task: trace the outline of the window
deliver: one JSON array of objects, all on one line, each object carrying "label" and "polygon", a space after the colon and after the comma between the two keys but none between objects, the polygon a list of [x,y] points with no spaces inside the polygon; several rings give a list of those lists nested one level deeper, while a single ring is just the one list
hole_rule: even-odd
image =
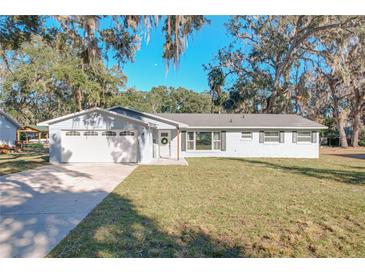
[{"label": "window", "polygon": [[84,136],[98,136],[98,132],[94,131],[85,131],[84,134]]},{"label": "window", "polygon": [[187,135],[187,149],[190,150],[194,150],[194,132],[188,132]]},{"label": "window", "polygon": [[297,142],[309,142],[310,144],[311,140],[311,132],[309,131],[298,131],[297,134]]},{"label": "window", "polygon": [[220,150],[221,148],[221,136],[220,132],[213,132],[213,150]]},{"label": "window", "polygon": [[252,139],[252,132],[246,131],[245,132],[241,132],[241,139],[248,140]]},{"label": "window", "polygon": [[103,133],[102,131],[102,136],[116,136],[116,132],[112,131],[104,131]]},{"label": "window", "polygon": [[76,131],[68,131],[64,134],[67,136],[80,136],[81,135],[80,132]]},{"label": "window", "polygon": [[160,135],[162,137],[168,137],[168,133],[164,132],[161,132]]},{"label": "window", "polygon": [[221,132],[187,132],[187,137],[186,142],[187,146],[187,150],[220,150],[221,148]]},{"label": "window", "polygon": [[121,131],[119,134],[119,136],[134,136],[134,132],[130,131]]},{"label": "window", "polygon": [[264,140],[265,144],[267,142],[275,142],[279,143],[279,132],[274,131],[272,132],[264,132]]},{"label": "window", "polygon": [[211,150],[212,148],[212,133],[210,132],[196,132],[195,134],[196,140],[195,149],[198,150]]}]

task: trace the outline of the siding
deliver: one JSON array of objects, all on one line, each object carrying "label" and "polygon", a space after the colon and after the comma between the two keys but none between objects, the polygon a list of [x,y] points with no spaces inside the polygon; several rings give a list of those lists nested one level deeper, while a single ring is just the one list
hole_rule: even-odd
[{"label": "siding", "polygon": [[[284,131],[284,143],[259,143],[259,131],[253,131],[252,138],[251,140],[241,140],[241,131],[235,130],[236,131],[231,130],[226,132],[226,151],[206,151],[202,152],[198,151],[191,151],[181,152],[182,157],[275,157],[306,158],[318,158],[319,154],[319,143],[292,143],[292,131]],[[317,138],[318,141],[318,132],[316,132]]]},{"label": "siding", "polygon": [[0,114],[0,145],[4,145],[5,144],[11,146],[15,145],[17,127],[10,121],[4,116]]}]

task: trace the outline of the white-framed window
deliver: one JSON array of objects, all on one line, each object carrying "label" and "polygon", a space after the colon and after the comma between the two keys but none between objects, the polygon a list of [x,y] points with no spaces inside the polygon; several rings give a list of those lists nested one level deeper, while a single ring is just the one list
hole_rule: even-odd
[{"label": "white-framed window", "polygon": [[220,150],[221,148],[221,133],[219,132],[209,132],[197,131],[195,132],[187,132],[186,144],[187,150]]},{"label": "white-framed window", "polygon": [[312,139],[311,132],[309,131],[298,131],[297,134],[297,142],[306,143],[311,143]]},{"label": "white-framed window", "polygon": [[103,133],[102,131],[102,136],[116,136],[116,132],[112,131],[104,131]]},{"label": "white-framed window", "polygon": [[212,150],[212,132],[195,132],[195,150]]},{"label": "white-framed window", "polygon": [[85,131],[84,134],[84,136],[98,136],[98,132],[94,131]]},{"label": "white-framed window", "polygon": [[267,143],[279,143],[280,139],[280,136],[279,131],[265,131],[264,134],[264,142]]},{"label": "white-framed window", "polygon": [[195,148],[195,132],[187,132],[187,149],[190,150],[194,150]]},{"label": "white-framed window", "polygon": [[79,136],[82,134],[78,131],[68,131],[64,134],[67,136]]},{"label": "white-framed window", "polygon": [[213,150],[221,150],[221,133],[219,132],[213,132]]},{"label": "white-framed window", "polygon": [[250,131],[245,131],[241,132],[241,139],[246,140],[251,140],[252,138],[252,132]]}]

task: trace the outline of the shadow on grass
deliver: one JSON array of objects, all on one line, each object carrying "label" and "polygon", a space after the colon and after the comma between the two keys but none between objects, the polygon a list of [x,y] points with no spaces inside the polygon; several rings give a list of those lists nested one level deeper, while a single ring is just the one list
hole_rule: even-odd
[{"label": "shadow on grass", "polygon": [[48,150],[43,148],[38,151],[27,151],[20,153],[1,155],[0,160],[0,176],[8,174],[22,171],[34,168],[48,164],[49,161]]},{"label": "shadow on grass", "polygon": [[245,255],[241,247],[229,246],[223,239],[219,240],[212,238],[207,231],[194,228],[188,225],[182,225],[176,229],[174,234],[163,232],[157,225],[154,220],[139,213],[131,201],[112,192],[99,206],[95,209],[54,249],[50,253],[47,257],[241,257]]},{"label": "shadow on grass", "polygon": [[7,162],[2,164],[0,171],[0,176],[23,171],[50,164],[48,162],[48,156],[43,156],[42,157],[38,157],[34,160],[38,160],[37,161],[23,160],[16,160]]},{"label": "shadow on grass", "polygon": [[345,157],[347,158],[358,159],[365,160],[365,154],[335,154],[335,156]]},{"label": "shadow on grass", "polygon": [[[304,167],[274,163],[262,160],[242,158],[224,158],[228,160],[239,161],[250,164],[259,165],[263,167],[266,167],[292,173],[299,174],[320,179],[332,179],[341,182],[351,184],[361,185],[365,185],[365,171],[342,170],[322,168]],[[361,169],[364,170],[364,168]]]}]

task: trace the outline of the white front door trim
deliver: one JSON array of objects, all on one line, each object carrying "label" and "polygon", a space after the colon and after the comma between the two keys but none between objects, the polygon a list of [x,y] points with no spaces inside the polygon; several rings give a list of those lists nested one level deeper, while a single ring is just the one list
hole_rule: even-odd
[{"label": "white front door trim", "polygon": [[159,154],[160,158],[170,158],[171,156],[171,131],[169,130],[160,130],[158,131],[159,149]]}]

